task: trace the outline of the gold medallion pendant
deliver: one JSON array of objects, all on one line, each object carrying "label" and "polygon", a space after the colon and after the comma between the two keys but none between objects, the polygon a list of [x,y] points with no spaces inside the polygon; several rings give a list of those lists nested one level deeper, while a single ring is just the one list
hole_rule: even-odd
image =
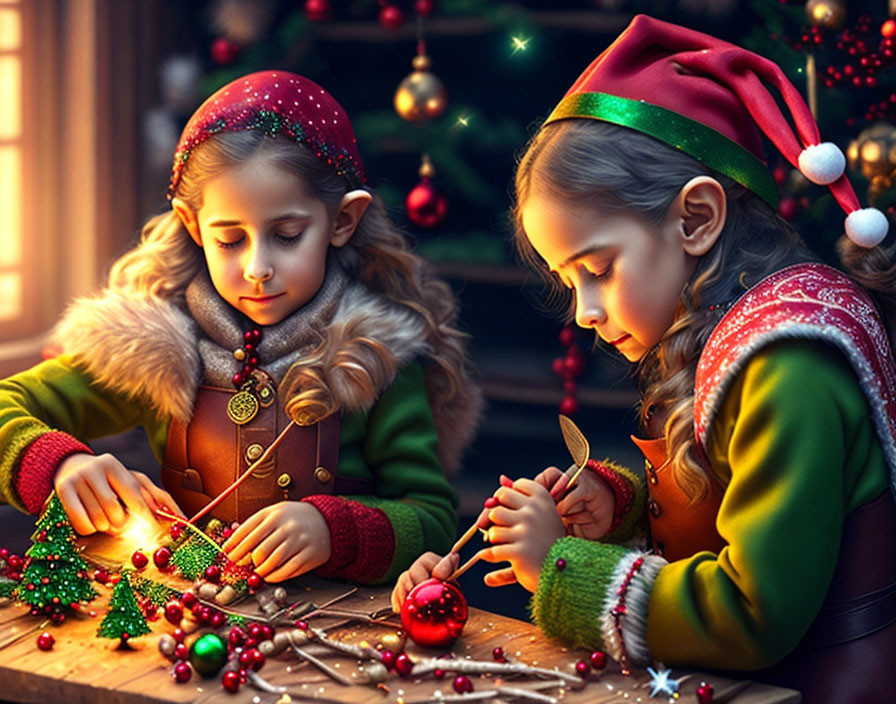
[{"label": "gold medallion pendant", "polygon": [[231,421],[238,425],[242,425],[252,420],[258,412],[259,407],[259,403],[256,397],[249,391],[244,388],[231,397],[227,405],[227,414]]}]

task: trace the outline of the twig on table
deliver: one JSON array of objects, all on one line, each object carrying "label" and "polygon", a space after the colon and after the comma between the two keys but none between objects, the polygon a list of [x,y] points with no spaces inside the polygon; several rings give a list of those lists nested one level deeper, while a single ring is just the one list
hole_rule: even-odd
[{"label": "twig on table", "polygon": [[351,686],[355,684],[352,680],[301,648],[293,642],[290,631],[286,634],[290,645],[296,654],[305,661],[316,667],[340,684]]},{"label": "twig on table", "polygon": [[247,670],[247,681],[253,686],[258,689],[265,692],[275,694],[286,694],[292,699],[296,699],[304,701],[311,701],[322,704],[344,704],[344,699],[334,699],[321,696],[317,694],[309,694],[282,686],[272,684],[253,671]]},{"label": "twig on table", "polygon": [[[272,616],[271,620],[283,618],[296,618],[300,616],[309,616],[315,612],[328,607],[354,594],[358,591],[358,587],[354,587],[349,590],[333,598],[319,607],[308,601],[298,601],[284,608]],[[298,609],[301,613],[292,613]]]},{"label": "twig on table", "polygon": [[465,674],[483,674],[524,675],[562,680],[566,685],[577,689],[584,685],[584,680],[576,675],[569,675],[560,671],[536,667],[520,663],[502,663],[462,659],[433,658],[415,662],[410,677],[418,677],[437,670],[450,671]]}]

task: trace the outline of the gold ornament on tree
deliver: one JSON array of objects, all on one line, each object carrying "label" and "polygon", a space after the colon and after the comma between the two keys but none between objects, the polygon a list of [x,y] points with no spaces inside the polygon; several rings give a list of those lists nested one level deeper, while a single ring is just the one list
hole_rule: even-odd
[{"label": "gold ornament on tree", "polygon": [[872,203],[896,183],[896,127],[887,123],[877,123],[861,132],[850,144],[847,151],[847,156],[850,168],[859,173],[869,181],[868,199]]},{"label": "gold ornament on tree", "polygon": [[846,3],[841,0],[809,0],[806,4],[806,12],[808,20],[811,24],[833,30],[840,30],[844,25],[846,20],[847,10]]},{"label": "gold ornament on tree", "polygon": [[426,54],[421,42],[418,54],[412,61],[414,71],[404,78],[399,85],[394,96],[394,107],[399,116],[410,122],[420,122],[435,118],[443,113],[447,105],[447,95],[442,81],[430,70],[432,61]]}]

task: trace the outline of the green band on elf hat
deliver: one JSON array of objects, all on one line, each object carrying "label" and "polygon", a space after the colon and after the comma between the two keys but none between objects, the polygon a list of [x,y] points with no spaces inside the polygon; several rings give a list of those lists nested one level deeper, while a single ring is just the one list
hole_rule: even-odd
[{"label": "green band on elf hat", "polygon": [[562,119],[579,118],[600,120],[630,128],[653,137],[684,152],[717,172],[724,174],[755,193],[775,209],[779,203],[778,191],[771,172],[757,157],[734,141],[715,130],[671,110],[645,102],[602,93],[591,92],[568,95],[560,102],[544,123],[548,124]]}]

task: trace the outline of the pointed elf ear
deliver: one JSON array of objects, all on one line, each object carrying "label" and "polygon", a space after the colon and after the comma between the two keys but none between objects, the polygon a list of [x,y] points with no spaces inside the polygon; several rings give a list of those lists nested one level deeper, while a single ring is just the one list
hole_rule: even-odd
[{"label": "pointed elf ear", "polygon": [[350,240],[372,199],[371,195],[367,190],[357,189],[346,193],[341,200],[335,219],[333,231],[330,238],[331,244],[336,247],[342,247]]},{"label": "pointed elf ear", "polygon": [[721,234],[726,221],[727,207],[727,199],[723,188],[718,181],[708,176],[697,176],[684,185],[672,205],[679,222],[681,242],[684,250],[694,256],[702,256],[711,249]]},{"label": "pointed elf ear", "polygon": [[171,200],[172,207],[196,244],[201,247],[202,245],[201,236],[197,217],[191,207],[185,203],[182,199],[176,197]]}]

